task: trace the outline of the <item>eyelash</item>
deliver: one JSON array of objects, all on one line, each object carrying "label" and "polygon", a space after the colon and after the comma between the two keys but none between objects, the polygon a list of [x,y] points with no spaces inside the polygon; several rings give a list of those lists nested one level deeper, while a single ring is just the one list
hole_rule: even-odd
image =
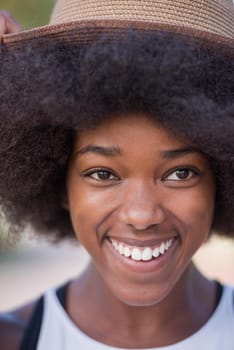
[{"label": "eyelash", "polygon": [[[114,171],[104,168],[96,168],[82,174],[82,176],[87,177],[89,177],[97,181],[104,182],[111,181],[115,181],[117,178],[119,181],[119,177],[112,172]],[[99,179],[94,177],[95,173],[96,174],[105,173],[110,175],[113,176],[113,179]]]},{"label": "eyelash", "polygon": [[[183,166],[185,167],[178,167],[174,169],[167,173],[165,177],[163,177],[162,181],[174,181],[179,182],[184,181],[188,181],[194,177],[197,176],[201,175],[201,173],[198,169],[194,169],[194,168],[187,166]],[[188,172],[189,176],[183,179],[169,179],[169,177],[172,177],[174,173],[175,174],[179,172]],[[178,176],[177,174],[176,176]]]},{"label": "eyelash", "polygon": [[[172,181],[177,182],[188,181],[194,177],[197,176],[201,175],[201,172],[197,169],[187,166],[183,167],[178,167],[174,169],[169,171],[162,179],[162,181]],[[113,181],[120,180],[120,179],[112,170],[104,168],[96,168],[82,174],[83,177],[89,177],[94,180],[96,181],[103,182],[109,182]],[[184,172],[188,172],[189,176],[183,179],[175,179],[171,178],[171,179],[168,177],[172,177],[174,173],[175,174],[182,171]],[[98,178],[98,173],[100,177],[101,172],[102,173],[107,175],[111,178],[101,178],[103,179]]]}]

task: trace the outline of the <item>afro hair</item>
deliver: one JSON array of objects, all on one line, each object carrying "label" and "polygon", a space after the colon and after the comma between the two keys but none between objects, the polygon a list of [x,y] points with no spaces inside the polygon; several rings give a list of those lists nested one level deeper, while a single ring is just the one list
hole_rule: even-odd
[{"label": "afro hair", "polygon": [[19,235],[23,227],[29,223],[41,234],[53,236],[58,240],[74,236],[69,214],[61,205],[61,199],[65,189],[67,168],[73,145],[74,133],[95,127],[111,117],[125,114],[129,112],[144,113],[163,125],[175,135],[192,141],[209,159],[216,177],[216,198],[213,230],[230,237],[234,236],[234,189],[233,185],[234,169],[234,131],[233,80],[234,71],[233,56],[212,47],[179,36],[161,32],[153,33],[140,33],[135,30],[131,30],[126,33],[111,40],[104,36],[87,45],[56,42],[48,38],[12,49],[1,46],[0,63],[0,205],[5,216],[11,225],[11,230]]}]

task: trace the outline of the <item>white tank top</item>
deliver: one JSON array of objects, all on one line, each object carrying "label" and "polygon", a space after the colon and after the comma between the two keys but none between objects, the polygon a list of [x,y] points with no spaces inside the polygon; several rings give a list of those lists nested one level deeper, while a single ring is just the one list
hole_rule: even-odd
[{"label": "white tank top", "polygon": [[[37,347],[37,350],[46,350],[50,349],[57,350],[120,350],[120,348],[112,347],[101,343],[91,338],[81,331],[71,320],[57,298],[55,289],[51,289],[46,292],[45,297],[44,311],[39,339]],[[232,287],[224,287],[221,299],[214,313],[205,325],[193,335],[180,342],[173,345],[157,348],[144,349],[147,350],[234,350],[234,313],[233,298],[234,292]]]}]

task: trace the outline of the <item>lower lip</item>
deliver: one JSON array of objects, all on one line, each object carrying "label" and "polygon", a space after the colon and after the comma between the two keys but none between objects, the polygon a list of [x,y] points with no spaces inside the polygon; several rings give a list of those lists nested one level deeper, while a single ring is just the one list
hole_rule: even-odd
[{"label": "lower lip", "polygon": [[109,249],[111,249],[111,253],[118,259],[117,261],[125,268],[137,273],[155,272],[155,271],[160,269],[164,266],[168,264],[168,259],[172,259],[171,258],[179,244],[179,239],[175,238],[171,246],[163,255],[159,255],[159,257],[153,259],[148,261],[136,261],[132,259],[119,254],[115,249],[112,244],[109,240],[106,240]]}]

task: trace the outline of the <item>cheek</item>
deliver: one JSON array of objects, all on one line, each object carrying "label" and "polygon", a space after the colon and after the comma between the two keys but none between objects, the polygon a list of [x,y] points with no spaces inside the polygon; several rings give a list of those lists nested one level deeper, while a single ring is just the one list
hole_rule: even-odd
[{"label": "cheek", "polygon": [[85,246],[88,244],[96,242],[101,242],[104,232],[99,229],[101,223],[105,218],[107,214],[108,200],[105,194],[99,191],[93,189],[89,189],[81,184],[79,181],[70,182],[68,188],[68,209],[70,213],[70,216],[75,233],[79,241]]},{"label": "cheek", "polygon": [[166,205],[172,213],[174,213],[177,218],[186,224],[194,228],[204,226],[210,227],[212,223],[214,210],[215,196],[215,187],[211,179],[207,179],[200,187],[196,187],[183,190],[185,191],[175,191],[172,195],[168,196],[169,199]]},{"label": "cheek", "polygon": [[189,244],[194,245],[194,250],[200,246],[209,236],[213,220],[214,209],[215,195],[215,189],[212,181],[204,184],[199,190],[194,188],[189,191],[185,191],[178,201],[176,199],[173,203],[173,208],[171,205],[171,210],[180,222],[181,222],[183,235],[184,240]]}]

